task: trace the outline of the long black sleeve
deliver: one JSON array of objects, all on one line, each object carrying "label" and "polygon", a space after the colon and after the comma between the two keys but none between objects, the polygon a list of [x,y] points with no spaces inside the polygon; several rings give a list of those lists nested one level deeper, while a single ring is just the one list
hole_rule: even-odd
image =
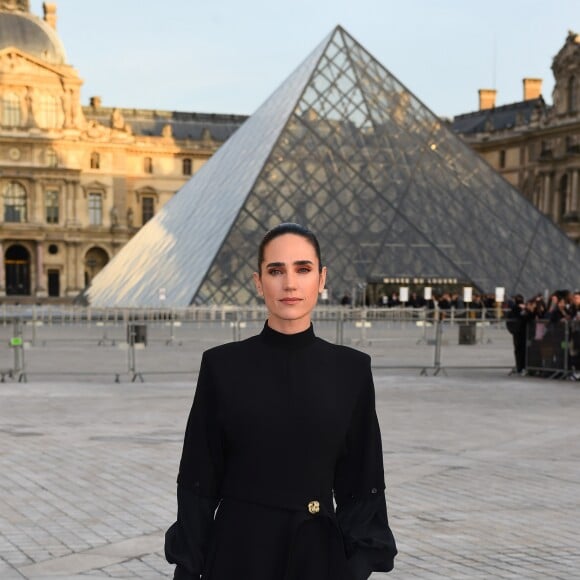
[{"label": "long black sleeve", "polygon": [[177,493],[178,507],[177,521],[169,528],[165,535],[165,555],[168,562],[176,564],[174,580],[199,580],[203,569],[207,546],[216,505],[215,500],[201,496],[185,486],[178,485]]},{"label": "long black sleeve", "polygon": [[337,516],[343,535],[349,564],[355,580],[366,580],[373,571],[387,572],[393,569],[395,556],[397,552],[395,541],[389,526],[386,505],[381,435],[375,408],[375,396],[369,359],[367,374],[352,420],[345,444],[345,450],[336,467],[335,482],[335,496],[337,504]]},{"label": "long black sleeve", "polygon": [[199,580],[203,570],[215,511],[220,499],[220,490],[223,471],[223,449],[218,420],[216,394],[207,362],[204,355],[201,365],[193,405],[188,419],[178,477],[177,500],[178,505],[177,520],[168,530],[165,537],[165,554],[168,562],[176,564],[174,580]]}]

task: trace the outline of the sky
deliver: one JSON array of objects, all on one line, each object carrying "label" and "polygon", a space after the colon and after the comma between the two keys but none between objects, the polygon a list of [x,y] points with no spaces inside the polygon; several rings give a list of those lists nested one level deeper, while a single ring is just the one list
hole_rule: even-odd
[{"label": "sky", "polygon": [[[103,106],[213,113],[251,114],[328,34],[339,23],[414,94],[439,116],[450,117],[478,109],[479,88],[496,88],[498,106],[522,100],[522,78],[543,78],[543,97],[551,105],[553,84],[551,61],[563,45],[569,30],[580,32],[580,0],[174,0],[51,0],[57,2],[57,29],[66,49],[68,61],[84,79],[82,102],[87,105],[91,96],[101,96]],[[30,0],[32,13],[42,16],[42,0]]]}]

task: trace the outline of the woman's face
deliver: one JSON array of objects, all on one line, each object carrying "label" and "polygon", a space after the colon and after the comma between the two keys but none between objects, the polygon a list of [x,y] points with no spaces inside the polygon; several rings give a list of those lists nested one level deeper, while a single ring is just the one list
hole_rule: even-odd
[{"label": "woman's face", "polygon": [[326,267],[319,273],[319,262],[314,248],[307,238],[293,234],[283,234],[270,241],[264,249],[264,256],[260,273],[254,273],[254,280],[259,294],[263,296],[269,313],[268,324],[272,329],[285,333],[296,333],[307,329],[310,325],[311,312],[317,303],[318,296],[324,287],[326,278]]}]

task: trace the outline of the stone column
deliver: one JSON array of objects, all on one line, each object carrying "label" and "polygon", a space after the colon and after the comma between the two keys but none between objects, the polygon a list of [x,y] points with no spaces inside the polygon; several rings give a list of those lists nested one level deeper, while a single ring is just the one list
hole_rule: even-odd
[{"label": "stone column", "polygon": [[44,248],[42,242],[38,241],[36,243],[36,297],[47,297],[47,292],[46,287],[44,283]]},{"label": "stone column", "polygon": [[83,258],[81,254],[81,244],[77,242],[75,249],[75,266],[74,270],[75,276],[75,295],[84,288],[84,276],[85,266]]},{"label": "stone column", "polygon": [[4,256],[4,252],[2,240],[0,240],[0,296],[5,296],[5,271]]},{"label": "stone column", "polygon": [[66,213],[64,221],[65,224],[69,225],[73,223],[73,206],[72,193],[71,182],[66,181],[64,185],[65,208],[65,213]]},{"label": "stone column", "polygon": [[66,272],[66,280],[67,282],[66,295],[70,297],[76,297],[82,289],[84,285],[83,277],[84,275],[84,265],[81,261],[80,250],[80,242],[69,242],[67,247]]},{"label": "stone column", "polygon": [[64,188],[66,203],[66,216],[65,223],[70,226],[78,227],[79,223],[77,215],[77,194],[79,190],[79,183],[74,181],[67,181]]},{"label": "stone column", "polygon": [[67,284],[66,292],[67,296],[71,297],[76,295],[77,263],[76,259],[78,242],[70,242],[67,246],[66,267],[66,286]]},{"label": "stone column", "polygon": [[544,180],[542,196],[542,200],[539,209],[545,214],[549,214],[550,210],[550,174],[546,173],[544,176]]},{"label": "stone column", "polygon": [[580,211],[579,202],[578,197],[579,199],[578,185],[579,169],[574,169],[571,173],[571,180],[570,199],[569,203],[570,203],[569,209],[570,213],[578,212]]},{"label": "stone column", "polygon": [[80,191],[80,182],[70,182],[70,193],[72,201],[72,214],[71,218],[78,227],[79,224],[78,209],[77,205]]}]

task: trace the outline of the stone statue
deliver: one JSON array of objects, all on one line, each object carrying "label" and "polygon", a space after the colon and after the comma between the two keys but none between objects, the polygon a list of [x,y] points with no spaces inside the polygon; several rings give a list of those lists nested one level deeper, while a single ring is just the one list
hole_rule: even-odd
[{"label": "stone statue", "polygon": [[115,108],[112,113],[111,118],[111,128],[119,130],[125,130],[125,121],[123,116],[121,112],[118,108]]},{"label": "stone statue", "polygon": [[113,206],[110,211],[110,214],[111,224],[113,227],[118,226],[118,221],[119,223],[118,216],[118,212],[117,207]]}]

